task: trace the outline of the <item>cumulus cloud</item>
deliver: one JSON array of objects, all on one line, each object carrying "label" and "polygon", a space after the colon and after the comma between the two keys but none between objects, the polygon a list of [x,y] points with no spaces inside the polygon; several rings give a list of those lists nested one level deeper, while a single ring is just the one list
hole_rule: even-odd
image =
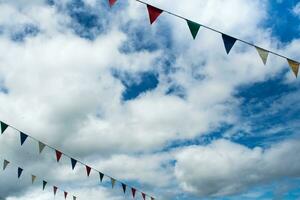
[{"label": "cumulus cloud", "polygon": [[179,151],[176,156],[177,160],[175,171],[176,176],[184,190],[195,193],[201,196],[209,196],[213,197],[220,196],[238,194],[254,186],[281,180],[282,178],[291,177],[300,177],[300,161],[297,155],[300,150],[300,141],[296,140],[286,141],[272,146],[265,150],[258,148],[250,149],[242,145],[225,140],[218,140],[207,146],[200,147],[198,146],[192,146]]}]

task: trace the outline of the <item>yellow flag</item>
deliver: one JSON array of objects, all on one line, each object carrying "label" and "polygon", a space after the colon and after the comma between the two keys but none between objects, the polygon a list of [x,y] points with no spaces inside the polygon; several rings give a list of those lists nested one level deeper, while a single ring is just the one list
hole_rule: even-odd
[{"label": "yellow flag", "polygon": [[297,62],[289,59],[287,59],[289,65],[297,78],[298,75],[299,67],[300,63]]},{"label": "yellow flag", "polygon": [[33,184],[36,178],[36,176],[34,175],[32,175],[32,184]]},{"label": "yellow flag", "polygon": [[113,178],[111,178],[112,189],[113,187],[114,189],[114,187],[116,180]]},{"label": "yellow flag", "polygon": [[265,65],[266,65],[269,53],[268,51],[259,47],[256,47],[256,49],[264,64]]}]

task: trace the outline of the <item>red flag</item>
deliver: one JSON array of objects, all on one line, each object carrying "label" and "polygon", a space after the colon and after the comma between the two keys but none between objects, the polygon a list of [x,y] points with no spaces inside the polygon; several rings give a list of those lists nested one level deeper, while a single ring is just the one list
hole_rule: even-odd
[{"label": "red flag", "polygon": [[56,151],[56,155],[57,161],[58,163],[62,155],[62,152],[61,152],[57,150]]},{"label": "red flag", "polygon": [[54,197],[56,195],[57,191],[58,188],[55,186],[53,186]]},{"label": "red flag", "polygon": [[65,200],[67,198],[68,192],[65,191],[64,194]]},{"label": "red flag", "polygon": [[87,177],[88,176],[90,176],[91,168],[92,167],[86,166]]},{"label": "red flag", "polygon": [[148,13],[149,13],[150,24],[152,24],[158,17],[158,16],[164,11],[160,9],[147,4]]},{"label": "red flag", "polygon": [[114,4],[115,4],[117,0],[109,0],[109,4],[111,8]]},{"label": "red flag", "polygon": [[134,199],[135,197],[136,189],[135,188],[131,188],[132,192],[132,195]]},{"label": "red flag", "polygon": [[142,192],[142,196],[144,200],[146,199],[146,194]]}]

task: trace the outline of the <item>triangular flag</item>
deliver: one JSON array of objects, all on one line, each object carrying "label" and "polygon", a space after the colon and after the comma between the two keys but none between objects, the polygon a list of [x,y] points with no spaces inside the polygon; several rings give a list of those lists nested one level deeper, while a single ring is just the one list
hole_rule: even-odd
[{"label": "triangular flag", "polygon": [[290,59],[287,59],[289,65],[294,73],[297,79],[299,68],[300,63],[297,62]]},{"label": "triangular flag", "polygon": [[101,183],[103,179],[104,178],[104,174],[100,172],[99,173]]},{"label": "triangular flag", "polygon": [[1,125],[1,133],[2,135],[7,128],[9,126],[5,123],[1,121],[0,123]]},{"label": "triangular flag", "polygon": [[269,53],[270,52],[266,50],[259,47],[255,47],[264,64],[265,65],[266,65]]},{"label": "triangular flag", "polygon": [[4,171],[10,162],[6,160],[4,160],[3,165],[3,169]]},{"label": "triangular flag", "polygon": [[113,178],[111,178],[111,183],[113,189],[116,181],[114,178]]},{"label": "triangular flag", "polygon": [[232,37],[225,34],[222,34],[222,36],[224,44],[227,54],[229,54],[230,51],[235,43],[237,39]]},{"label": "triangular flag", "polygon": [[56,154],[56,158],[58,163],[61,158],[62,154],[63,153],[57,150],[55,150]]},{"label": "triangular flag", "polygon": [[135,198],[136,189],[135,188],[131,188],[133,198]]},{"label": "triangular flag", "polygon": [[43,180],[43,190],[44,190],[47,184],[47,182]]},{"label": "triangular flag", "polygon": [[78,198],[74,196],[73,195],[73,200],[76,200]]},{"label": "triangular flag", "polygon": [[32,184],[35,182],[36,178],[36,176],[34,175],[30,176],[32,177]]},{"label": "triangular flag", "polygon": [[163,10],[160,9],[147,4],[148,13],[149,13],[150,24],[153,24],[154,22],[163,11]]},{"label": "triangular flag", "polygon": [[74,170],[75,166],[76,166],[77,160],[76,160],[72,158],[71,159],[72,170]]},{"label": "triangular flag", "polygon": [[114,4],[115,4],[117,0],[109,0],[109,4],[111,8]]},{"label": "triangular flag", "polygon": [[142,193],[143,200],[147,199],[146,198],[146,194],[142,192],[141,195]]},{"label": "triangular flag", "polygon": [[18,168],[18,177],[19,179],[22,174],[23,170],[23,169],[19,167]]},{"label": "triangular flag", "polygon": [[155,200],[155,198],[153,197],[151,197],[151,200]]},{"label": "triangular flag", "polygon": [[87,177],[88,176],[90,176],[91,168],[92,167],[86,166]]},{"label": "triangular flag", "polygon": [[21,146],[22,146],[28,137],[28,135],[24,134],[26,133],[20,132],[20,136]]},{"label": "triangular flag", "polygon": [[122,183],[121,182],[122,186],[122,188],[125,195],[126,192],[126,186],[127,188],[126,184]]},{"label": "triangular flag", "polygon": [[38,143],[39,147],[39,153],[41,154],[46,145],[43,143],[39,141]]},{"label": "triangular flag", "polygon": [[66,200],[68,193],[68,192],[64,191],[64,196]]},{"label": "triangular flag", "polygon": [[193,37],[193,39],[195,39],[197,35],[200,28],[200,24],[194,22],[189,20],[186,20],[191,33]]},{"label": "triangular flag", "polygon": [[58,187],[54,186],[53,187],[54,197],[56,195]]}]

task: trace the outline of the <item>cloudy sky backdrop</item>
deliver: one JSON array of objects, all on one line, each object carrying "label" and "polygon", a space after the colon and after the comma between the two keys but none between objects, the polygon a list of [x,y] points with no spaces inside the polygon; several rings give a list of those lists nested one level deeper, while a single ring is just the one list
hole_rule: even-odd
[{"label": "cloudy sky backdrop", "polygon": [[[289,200],[300,199],[300,86],[284,59],[271,55],[265,67],[254,48],[237,42],[227,57],[221,35],[200,27],[198,38],[193,40],[185,21],[163,13],[154,24],[150,27],[146,6],[133,0],[119,0],[111,10],[106,0],[0,0],[0,119],[88,164],[101,171],[137,187],[161,200],[193,200],[197,199],[252,200],[284,199]],[[225,0],[147,0],[151,4],[176,13],[229,34],[283,54],[300,61],[300,3],[292,0]],[[100,200],[109,199],[115,200],[130,199],[130,194],[124,196],[119,185],[112,190],[107,179],[100,186],[98,174],[92,172],[91,177],[87,179],[84,167],[79,165],[72,172],[69,159],[63,157],[61,163],[56,163],[54,152],[46,148],[42,155],[38,154],[37,143],[29,139],[21,148],[19,144],[19,134],[10,128],[0,138],[0,158],[6,158],[16,165],[25,168],[22,178],[18,180],[13,165],[4,173],[0,171],[0,197],[8,200],[53,199],[52,188],[48,187],[42,192],[41,178],[32,186],[30,175],[34,174],[66,189],[80,199]],[[64,199],[61,191],[56,199]]]}]

